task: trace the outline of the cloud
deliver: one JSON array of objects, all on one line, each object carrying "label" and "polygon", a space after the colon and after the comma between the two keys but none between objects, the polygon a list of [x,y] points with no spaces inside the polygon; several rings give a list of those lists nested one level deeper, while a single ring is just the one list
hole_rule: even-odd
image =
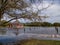
[{"label": "cloud", "polygon": [[[42,15],[44,15],[47,14],[48,16],[51,16],[49,18],[45,19],[47,22],[50,22],[53,23],[53,22],[60,22],[60,17],[59,16],[60,16],[60,6],[57,0],[55,1],[55,4],[51,5],[50,7],[45,10],[42,11]],[[40,10],[40,9],[42,9],[42,3],[41,4],[37,4],[37,5],[36,4],[32,4],[33,10],[34,12],[37,12],[38,9]],[[48,5],[50,5],[49,1],[45,1],[43,2],[43,8],[47,7]],[[37,9],[37,8],[39,8]],[[56,1],[57,1],[57,2]],[[57,3],[58,3],[58,4]]]},{"label": "cloud", "polygon": [[[60,22],[60,6],[55,4],[53,5],[45,11],[44,11],[48,16],[49,14],[50,18],[47,18],[46,21],[54,23],[52,22]],[[49,20],[48,21],[48,19],[49,19]]]}]

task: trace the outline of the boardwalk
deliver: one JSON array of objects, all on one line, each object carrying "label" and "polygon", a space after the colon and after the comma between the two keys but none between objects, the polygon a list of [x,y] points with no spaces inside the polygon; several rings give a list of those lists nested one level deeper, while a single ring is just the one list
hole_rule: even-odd
[{"label": "boardwalk", "polygon": [[[40,39],[40,40],[43,39],[43,40],[60,40],[60,27],[58,28],[58,34],[56,33],[56,31],[54,27],[48,27],[48,28],[47,27],[25,27],[25,28],[19,29],[19,31],[18,31],[18,35],[16,36],[14,32],[17,32],[14,29],[5,29],[5,30],[3,29],[4,31],[1,31],[2,29],[0,30],[1,33],[0,33],[0,42],[4,42],[4,45],[5,43],[10,43],[10,45],[15,42],[19,40],[22,40],[22,39],[30,39],[30,38],[34,38],[34,39]],[[24,29],[25,29],[25,32],[24,32]],[[4,32],[4,31],[6,31]],[[4,34],[3,34],[4,33]]]}]

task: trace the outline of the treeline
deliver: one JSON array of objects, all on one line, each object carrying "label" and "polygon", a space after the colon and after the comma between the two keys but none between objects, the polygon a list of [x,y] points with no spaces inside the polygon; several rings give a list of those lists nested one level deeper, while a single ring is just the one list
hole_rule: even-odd
[{"label": "treeline", "polygon": [[[45,22],[32,22],[28,23],[23,23],[24,26],[36,26],[47,27],[51,27],[56,26],[60,27],[60,23],[58,23],[56,22],[52,24],[53,23]],[[0,27],[7,27],[11,22],[8,23],[0,25]],[[2,20],[1,22],[3,23],[8,21]]]},{"label": "treeline", "polygon": [[60,23],[52,23],[54,24],[47,22],[33,22],[29,23],[25,23],[24,26],[38,26],[47,27],[51,27],[56,26],[60,27]]},{"label": "treeline", "polygon": [[2,24],[1,26],[0,24],[0,28],[3,27],[7,27],[10,23],[11,22],[4,24],[3,23],[8,21],[4,20],[2,20],[0,23],[2,23]]}]

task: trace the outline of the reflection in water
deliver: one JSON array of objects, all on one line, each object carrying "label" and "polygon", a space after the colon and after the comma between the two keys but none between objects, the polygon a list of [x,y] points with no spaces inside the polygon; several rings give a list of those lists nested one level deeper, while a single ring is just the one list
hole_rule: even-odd
[{"label": "reflection in water", "polygon": [[[41,34],[56,34],[56,31],[54,27],[24,27],[26,28],[16,29],[10,29],[4,28],[6,29],[0,29],[0,35],[8,35],[9,36],[14,35],[18,35],[22,33],[28,33]],[[59,31],[60,28],[58,28],[59,33],[60,35],[60,29]],[[25,31],[24,32],[24,30],[25,30]]]},{"label": "reflection in water", "polygon": [[6,33],[6,31],[0,30],[0,34],[3,35],[7,34]]},{"label": "reflection in water", "polygon": [[6,35],[7,30],[4,29],[0,29],[0,35]]},{"label": "reflection in water", "polygon": [[12,32],[17,36],[19,33],[19,29],[17,28],[16,27],[15,32]]},{"label": "reflection in water", "polygon": [[[31,37],[37,38],[40,39],[41,36],[44,39],[44,37],[46,37],[47,35],[41,35],[41,34],[48,34],[49,36],[48,37],[51,37],[51,35],[56,34],[56,31],[54,27],[25,27],[25,28],[18,29],[18,33],[16,29],[7,29],[6,27],[5,29],[0,29],[0,42],[8,42],[8,41],[15,41],[17,39],[19,40],[19,39],[27,39]],[[59,29],[60,29],[60,27],[58,29],[60,35],[60,30]],[[16,36],[16,32],[19,34]],[[26,31],[24,32],[24,30]],[[33,35],[33,34],[35,34]],[[29,34],[28,34],[29,33]],[[39,36],[40,35],[40,36]],[[36,36],[37,36],[37,37]],[[47,38],[46,39],[47,39]]]}]

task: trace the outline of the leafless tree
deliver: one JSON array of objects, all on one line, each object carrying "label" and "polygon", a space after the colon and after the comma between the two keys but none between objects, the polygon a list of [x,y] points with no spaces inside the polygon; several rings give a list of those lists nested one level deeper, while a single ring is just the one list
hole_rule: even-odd
[{"label": "leafless tree", "polygon": [[[38,15],[40,13],[41,14],[41,11],[45,10],[45,9],[49,8],[53,4],[53,2],[48,5],[47,7],[44,7],[43,2],[44,2],[44,0],[28,0],[27,2],[26,0],[0,0],[0,22],[5,13],[6,14],[10,16],[13,18],[8,21],[9,22],[15,19],[16,19],[17,16],[17,19],[23,18],[23,19],[30,19],[31,20],[37,21],[38,20],[41,21],[41,16],[40,15]],[[32,6],[33,6],[33,3],[36,7],[37,11],[35,12],[33,11],[33,7]],[[42,6],[40,7],[41,9],[38,8],[40,4]],[[19,15],[16,11],[20,11]],[[29,8],[31,9],[28,11]],[[3,24],[5,24],[6,22],[4,23]],[[39,2],[37,3],[37,2]],[[38,3],[40,3],[38,4]],[[52,0],[53,1],[53,0]],[[1,25],[2,25],[2,24]]]}]

